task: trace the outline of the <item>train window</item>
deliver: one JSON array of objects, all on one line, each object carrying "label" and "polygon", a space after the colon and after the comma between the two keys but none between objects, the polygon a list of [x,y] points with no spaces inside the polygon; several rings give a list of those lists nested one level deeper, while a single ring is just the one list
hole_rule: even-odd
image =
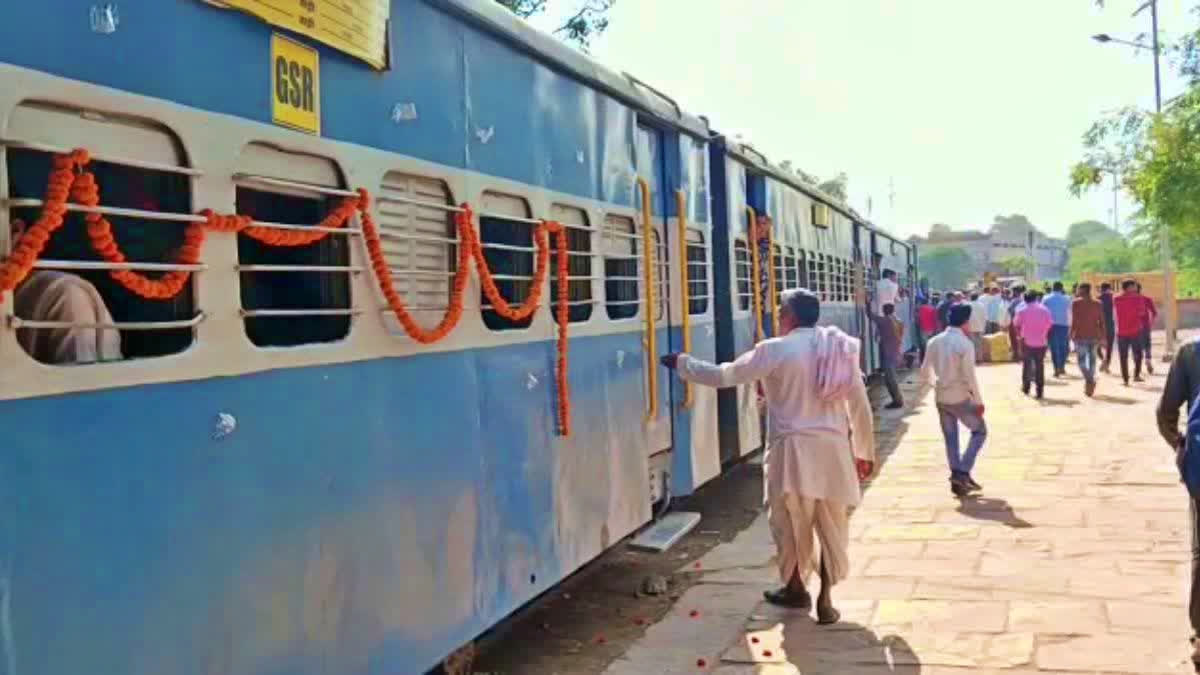
[{"label": "train window", "polygon": [[827,258],[824,254],[816,253],[815,289],[819,297],[823,301],[829,301],[826,271]]},{"label": "train window", "polygon": [[665,258],[665,247],[661,241],[657,230],[651,230],[651,236],[655,252],[656,283],[655,290],[655,320],[663,319],[666,302],[667,289],[666,280],[668,273],[668,265]]},{"label": "train window", "polygon": [[[120,267],[154,279],[172,271],[201,271],[202,265],[173,265],[192,214],[191,176],[181,144],[169,129],[150,121],[27,102],[14,109],[8,121],[5,157],[7,178],[2,196],[9,200],[7,216],[13,229],[33,224],[39,217],[54,159],[48,148],[88,147],[94,157],[86,170],[94,174],[100,195],[100,207],[128,209],[119,213],[103,212],[111,227],[112,236],[129,261]],[[60,365],[159,356],[181,352],[194,342],[194,327],[204,318],[195,305],[196,273],[170,299],[147,299],[129,290],[112,275],[117,266],[104,260],[92,247],[82,211],[68,210],[62,227],[49,239],[32,272],[15,291],[13,324],[24,351],[39,362]],[[8,226],[0,228],[1,251],[10,252],[15,244]]]},{"label": "train window", "polygon": [[841,302],[849,302],[851,298],[851,287],[850,268],[847,260],[839,258],[840,298]]},{"label": "train window", "polygon": [[[452,293],[452,278],[457,268],[457,241],[453,207],[453,197],[446,183],[441,180],[397,172],[390,172],[385,175],[376,199],[378,225],[384,256],[393,274],[392,279],[395,289],[403,298],[408,309],[425,325],[435,325],[447,311]],[[383,310],[384,322],[394,334],[402,334],[402,329],[391,310]],[[387,306],[380,294],[380,306]]]},{"label": "train window", "polygon": [[808,255],[805,250],[801,249],[798,252],[796,268],[797,285],[800,287],[810,288]]},{"label": "train window", "polygon": [[737,298],[739,310],[750,311],[752,293],[751,288],[752,277],[750,252],[746,241],[738,238],[734,244]]},{"label": "train window", "polygon": [[[241,277],[241,300],[246,334],[253,344],[260,347],[289,346],[337,341],[346,337],[350,331],[351,308],[348,234],[330,234],[306,246],[277,246],[258,241],[245,234],[238,234],[238,267]],[[246,147],[239,158],[240,173],[235,174],[237,212],[259,223],[314,227],[343,200],[341,174],[331,159],[288,152],[254,142]],[[347,231],[356,225],[347,222]]]},{"label": "train window", "polygon": [[610,319],[622,319],[631,318],[637,315],[640,302],[640,287],[637,229],[633,220],[625,216],[609,214],[605,219],[602,243],[605,277],[605,297],[606,313]]},{"label": "train window", "polygon": [[[522,304],[531,292],[535,269],[535,251],[533,235],[537,222],[531,218],[531,209],[523,197],[487,191],[482,195],[483,208],[479,215],[479,236],[485,260],[501,296],[514,307]],[[532,316],[520,321],[513,321],[498,314],[482,291],[480,302],[484,324],[491,330],[525,329],[532,323]]]},{"label": "train window", "polygon": [[692,315],[701,315],[707,313],[709,294],[707,251],[704,235],[700,230],[689,228],[686,233],[687,241],[686,249],[687,253],[688,289],[689,300],[688,313]]},{"label": "train window", "polygon": [[788,290],[798,288],[799,284],[797,271],[796,256],[795,249],[789,246],[785,248],[784,257],[784,264],[783,287]]},{"label": "train window", "polygon": [[[593,305],[592,288],[592,272],[591,229],[586,212],[580,208],[556,204],[551,206],[551,218],[565,225],[568,251],[568,320],[573,323],[586,321],[591,317]],[[553,271],[550,288],[551,292],[549,300],[552,311],[556,311],[559,279],[555,252],[551,256]],[[551,237],[552,247],[556,245]]]}]

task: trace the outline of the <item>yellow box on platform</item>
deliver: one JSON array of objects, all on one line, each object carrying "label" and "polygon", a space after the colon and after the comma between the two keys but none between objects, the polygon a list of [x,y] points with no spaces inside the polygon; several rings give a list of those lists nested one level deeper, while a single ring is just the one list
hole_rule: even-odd
[{"label": "yellow box on platform", "polygon": [[982,339],[983,349],[983,360],[990,362],[999,362],[1010,361],[1012,357],[1011,347],[1009,337],[1006,333],[995,333],[988,335],[984,335]]}]

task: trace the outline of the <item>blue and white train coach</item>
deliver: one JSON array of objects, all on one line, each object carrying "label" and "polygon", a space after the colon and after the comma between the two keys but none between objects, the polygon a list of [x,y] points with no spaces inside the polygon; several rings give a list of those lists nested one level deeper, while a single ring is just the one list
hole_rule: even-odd
[{"label": "blue and white train coach", "polygon": [[[770,297],[751,304],[748,213],[770,215],[775,249],[758,266],[779,290],[809,284],[827,299],[829,320],[864,335],[854,290],[877,231],[851,211],[787,177],[750,148],[732,146],[665,96],[629,76],[617,75],[526,26],[490,0],[225,3],[263,11],[232,13],[201,1],[0,2],[0,250],[7,252],[0,282],[55,269],[94,283],[113,319],[98,323],[20,315],[7,287],[0,302],[0,431],[0,674],[421,673],[649,521],[664,494],[688,494],[762,443],[752,391],[687,390],[657,367],[657,355],[686,348],[704,358],[732,358],[758,338],[752,305],[771,332]],[[19,336],[74,327],[119,333],[122,358],[89,363],[48,362],[25,350]],[[286,31],[290,8],[300,13],[338,6],[335,18],[362,16],[360,51],[384,55],[379,63],[343,47],[328,22]],[[72,183],[63,223],[31,260],[11,224],[44,225],[66,194],[47,187],[56,162],[75,157],[55,180]],[[415,341],[392,309],[398,298],[425,332],[449,314],[458,321],[435,340]],[[480,268],[509,304],[540,296],[538,312],[523,319],[488,299]],[[549,279],[533,283],[543,262]]]}]

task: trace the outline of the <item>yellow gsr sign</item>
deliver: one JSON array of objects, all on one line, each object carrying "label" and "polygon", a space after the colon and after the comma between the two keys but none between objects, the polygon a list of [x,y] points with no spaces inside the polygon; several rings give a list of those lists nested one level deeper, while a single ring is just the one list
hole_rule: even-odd
[{"label": "yellow gsr sign", "polygon": [[310,133],[320,135],[319,55],[316,50],[277,34],[271,34],[271,49],[272,118],[275,123]]}]

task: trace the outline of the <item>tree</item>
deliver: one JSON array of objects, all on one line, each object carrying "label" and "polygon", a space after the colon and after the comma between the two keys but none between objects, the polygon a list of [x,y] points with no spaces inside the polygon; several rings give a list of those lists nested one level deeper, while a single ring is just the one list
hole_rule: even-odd
[{"label": "tree", "polygon": [[1072,248],[1065,276],[1071,279],[1080,279],[1086,273],[1127,273],[1149,271],[1156,267],[1155,250],[1142,244],[1131,244],[1121,237],[1112,237],[1093,241]]},{"label": "tree", "polygon": [[1020,255],[1008,257],[998,261],[997,265],[1003,274],[1011,276],[1020,276],[1029,274],[1030,260],[1028,257]]},{"label": "tree", "polygon": [[[591,39],[603,33],[609,25],[607,14],[615,4],[616,0],[577,0],[574,6],[574,13],[568,16],[559,27],[552,31],[554,35],[563,36],[567,41],[576,43],[582,50],[587,51]],[[495,0],[500,4],[524,19],[546,11],[551,0]]]},{"label": "tree", "polygon": [[938,247],[926,250],[920,250],[918,263],[923,276],[927,277],[931,288],[936,289],[951,289],[960,288],[974,276],[974,266],[971,258],[964,249],[955,247]]},{"label": "tree", "polygon": [[1033,228],[1032,224],[1027,217],[1021,214],[1013,214],[1008,216],[998,215],[994,216],[994,225],[1002,227],[1018,226],[1024,228]]},{"label": "tree", "polygon": [[[1165,45],[1166,63],[1174,65],[1187,84],[1184,94],[1166,102],[1161,114],[1152,114],[1129,108],[1116,111],[1093,123],[1083,138],[1083,157],[1069,172],[1070,191],[1077,196],[1100,185],[1107,174],[1118,176],[1120,186],[1141,206],[1139,217],[1147,224],[1135,229],[1135,240],[1143,246],[1161,236],[1163,227],[1171,243],[1177,245],[1173,262],[1178,269],[1180,280],[1200,279],[1200,248],[1193,244],[1200,236],[1200,197],[1195,188],[1200,180],[1200,27],[1194,25],[1175,43]],[[1200,16],[1200,3],[1194,3],[1193,17]]]},{"label": "tree", "polygon": [[953,232],[952,228],[948,225],[940,223],[936,223],[931,226],[929,232],[929,238],[932,239],[949,235]]},{"label": "tree", "polygon": [[1067,233],[1066,242],[1069,249],[1095,241],[1120,237],[1119,233],[1104,223],[1093,220],[1087,220],[1074,223],[1069,226]]},{"label": "tree", "polygon": [[845,172],[841,172],[833,178],[820,183],[819,188],[820,190],[842,202],[847,202],[847,197],[848,177]]}]

